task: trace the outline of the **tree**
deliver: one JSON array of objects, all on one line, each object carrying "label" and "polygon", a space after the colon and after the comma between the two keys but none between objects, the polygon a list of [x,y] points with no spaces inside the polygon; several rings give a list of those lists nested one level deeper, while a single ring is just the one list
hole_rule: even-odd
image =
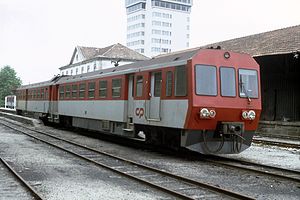
[{"label": "tree", "polygon": [[4,107],[4,102],[5,96],[15,94],[16,91],[15,91],[22,83],[21,79],[20,78],[16,76],[16,73],[14,69],[9,66],[4,66],[0,71],[0,107]]}]

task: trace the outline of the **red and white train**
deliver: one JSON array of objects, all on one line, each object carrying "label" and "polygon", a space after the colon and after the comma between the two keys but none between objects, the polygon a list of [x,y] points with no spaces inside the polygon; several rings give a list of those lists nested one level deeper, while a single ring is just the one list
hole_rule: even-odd
[{"label": "red and white train", "polygon": [[32,113],[37,115],[45,121],[59,123],[69,126],[77,127],[130,137],[145,136],[146,142],[162,145],[182,147],[206,154],[221,154],[238,153],[249,147],[258,124],[261,110],[261,99],[259,66],[250,55],[213,49],[201,49],[197,48],[163,55],[148,60],[89,73],[71,76],[58,76],[49,81],[20,87],[17,91],[17,113]]}]

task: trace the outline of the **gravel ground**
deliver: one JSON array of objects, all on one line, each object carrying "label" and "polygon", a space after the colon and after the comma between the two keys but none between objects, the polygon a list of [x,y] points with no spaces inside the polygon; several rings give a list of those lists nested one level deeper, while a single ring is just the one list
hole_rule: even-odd
[{"label": "gravel ground", "polygon": [[[51,148],[45,148],[45,146],[30,140],[26,137],[16,133],[12,138],[11,133],[3,137],[1,132],[0,139],[0,148],[2,151],[2,144],[7,145],[4,153],[6,156],[13,155],[10,157],[22,167],[25,161],[30,159],[29,165],[38,166],[44,171],[48,170],[47,175],[37,173],[42,182],[37,181],[36,187],[45,192],[48,199],[61,199],[62,195],[66,199],[155,199],[163,199],[167,196],[160,195],[147,188],[103,170],[101,172],[93,166],[80,161]],[[53,131],[58,135],[63,135],[94,148],[101,150],[159,168],[184,176],[189,177],[231,190],[252,196],[258,199],[299,199],[300,193],[300,185],[284,180],[279,179],[273,180],[272,178],[228,168],[217,166],[197,160],[182,159],[175,156],[174,157],[144,150],[136,149],[80,135],[76,133],[54,129],[50,127],[42,127],[38,128],[48,131]],[[297,150],[254,145],[243,153],[236,155],[227,155],[234,157],[294,169],[299,169],[299,151]],[[15,138],[19,138],[17,144],[19,151],[14,153],[14,149],[11,145],[15,146]],[[22,149],[22,144],[26,144],[26,148]],[[51,169],[44,169],[45,165]],[[33,172],[29,167],[28,171]],[[33,160],[32,155],[36,156]],[[16,161],[15,154],[18,158]]]},{"label": "gravel ground", "polygon": [[0,200],[13,200],[17,199],[28,200],[32,200],[33,198],[28,190],[20,183],[18,179],[13,176],[12,171],[11,173],[1,161],[0,163]]},{"label": "gravel ground", "polygon": [[118,175],[114,173],[98,167],[85,161],[81,160],[59,150],[34,140],[24,135],[15,132],[0,125],[0,156],[10,163],[21,175],[35,187],[37,191],[41,192],[44,197],[49,200],[60,199],[69,200],[80,199],[166,199],[170,199],[168,196],[148,187],[140,185],[136,182]]},{"label": "gravel ground", "polygon": [[[258,199],[299,199],[300,193],[300,185],[284,180],[263,176],[256,174],[250,174],[247,172],[232,170],[232,168],[226,168],[195,160],[191,160],[174,157],[148,151],[135,149],[88,137],[79,135],[76,133],[66,131],[56,130],[56,134],[67,136],[78,142],[80,142],[89,146],[130,159],[152,166],[161,168],[174,173],[209,183],[231,190],[252,196]],[[278,166],[295,169],[299,169],[299,151],[295,150],[290,150],[279,148],[272,148],[265,146],[259,146],[255,145],[241,154],[237,155],[231,155],[242,159],[258,161],[259,162],[274,165],[274,163]],[[52,130],[52,128],[46,127],[46,129]]]},{"label": "gravel ground", "polygon": [[275,166],[287,169],[295,170],[300,171],[300,149],[286,148],[273,146],[257,144],[253,144],[250,148],[243,152],[239,154],[231,155],[227,155],[223,157],[228,157],[246,160],[248,161],[252,161],[268,165]]}]

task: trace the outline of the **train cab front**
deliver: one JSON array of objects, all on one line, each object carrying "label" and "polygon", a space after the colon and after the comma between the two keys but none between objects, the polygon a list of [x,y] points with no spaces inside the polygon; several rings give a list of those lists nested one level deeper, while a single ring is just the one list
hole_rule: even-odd
[{"label": "train cab front", "polygon": [[189,110],[184,130],[181,135],[181,146],[205,154],[228,154],[239,153],[251,146],[253,136],[258,125],[261,110],[259,66],[252,57],[246,54],[241,54],[218,50],[205,50],[197,55],[192,61],[191,82],[192,87],[190,88],[191,92]]}]

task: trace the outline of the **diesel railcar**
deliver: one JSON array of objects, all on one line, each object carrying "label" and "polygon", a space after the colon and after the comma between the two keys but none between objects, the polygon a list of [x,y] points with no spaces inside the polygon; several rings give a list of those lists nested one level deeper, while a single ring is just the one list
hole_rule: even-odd
[{"label": "diesel railcar", "polygon": [[49,81],[20,87],[17,96],[17,113],[31,113],[48,122],[60,123],[67,126],[77,127],[130,137],[145,137],[145,142],[173,147],[182,147],[205,154],[224,154],[239,153],[250,146],[255,131],[258,125],[261,109],[260,77],[259,66],[253,58],[246,54],[213,49],[201,49],[197,48],[158,56],[148,60],[98,71],[71,76],[58,76]]},{"label": "diesel railcar", "polygon": [[15,110],[16,108],[16,95],[9,95],[5,97],[5,107],[6,109],[10,109]]}]

